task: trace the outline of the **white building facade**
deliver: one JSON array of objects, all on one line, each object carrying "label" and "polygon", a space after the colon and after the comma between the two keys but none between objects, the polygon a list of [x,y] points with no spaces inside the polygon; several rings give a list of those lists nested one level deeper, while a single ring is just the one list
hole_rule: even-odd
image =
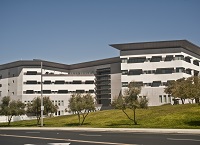
[{"label": "white building facade", "polygon": [[[148,42],[140,43],[114,44],[110,46],[120,50],[120,57],[117,57],[70,65],[63,64],[39,60],[25,61],[18,61],[6,64],[0,65],[0,100],[5,96],[10,96],[11,99],[20,100],[26,104],[32,101],[35,97],[39,97],[41,94],[41,76],[42,76],[43,96],[49,96],[51,100],[54,104],[59,106],[58,112],[54,115],[67,115],[68,101],[73,93],[83,93],[81,94],[91,93],[95,98],[97,104],[101,104],[103,109],[109,109],[113,99],[119,96],[127,86],[129,82],[134,81],[142,86],[141,96],[146,96],[149,100],[149,106],[155,106],[173,102],[173,96],[164,93],[164,89],[169,81],[176,80],[183,77],[187,78],[193,75],[199,75],[200,68],[199,64],[200,60],[200,48],[197,46],[186,40],[177,40],[173,41]],[[41,61],[43,65],[42,70],[42,75],[41,74]]]},{"label": "white building facade", "polygon": [[[121,66],[122,76],[121,74],[122,89],[122,93],[124,88],[126,88],[128,84],[132,81],[136,82],[142,86],[141,97],[146,96],[149,100],[149,106],[155,106],[164,104],[169,103],[173,104],[173,96],[164,93],[164,89],[167,85],[169,81],[176,80],[184,77],[187,78],[194,75],[197,76],[199,75],[200,67],[199,68],[200,56],[200,48],[186,40],[179,40],[177,41],[168,41],[154,42],[138,43],[122,44],[118,44],[110,45],[120,50]],[[187,100],[188,102],[192,100]]]}]

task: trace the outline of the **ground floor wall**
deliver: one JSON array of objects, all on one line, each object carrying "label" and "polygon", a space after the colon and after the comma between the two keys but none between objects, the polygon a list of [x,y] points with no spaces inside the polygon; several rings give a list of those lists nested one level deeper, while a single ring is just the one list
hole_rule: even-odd
[{"label": "ground floor wall", "polygon": [[[178,104],[182,104],[182,102],[180,98],[176,98],[168,94],[164,93],[164,87],[145,87],[143,88],[142,88],[140,96],[146,96],[149,101],[149,106],[158,106],[166,104],[171,104],[173,105],[177,103]],[[186,99],[185,102],[186,103],[192,103],[194,102],[190,99]],[[176,100],[177,102],[174,101]]]}]

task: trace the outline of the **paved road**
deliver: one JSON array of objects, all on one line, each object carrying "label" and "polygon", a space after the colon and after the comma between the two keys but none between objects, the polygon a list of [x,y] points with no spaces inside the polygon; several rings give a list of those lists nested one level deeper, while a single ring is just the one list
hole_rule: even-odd
[{"label": "paved road", "polygon": [[140,132],[120,132],[101,131],[97,131],[69,130],[29,130],[25,129],[27,130],[0,130],[0,144],[3,145],[199,145],[200,143],[200,134],[187,134],[167,133],[152,133],[148,132],[144,133]]}]

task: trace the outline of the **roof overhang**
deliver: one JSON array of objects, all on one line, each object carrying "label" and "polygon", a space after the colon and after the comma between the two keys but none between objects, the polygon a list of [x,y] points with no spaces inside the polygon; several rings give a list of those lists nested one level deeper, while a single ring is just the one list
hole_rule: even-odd
[{"label": "roof overhang", "polygon": [[134,50],[149,49],[153,49],[170,48],[183,48],[195,53],[199,55],[200,55],[200,47],[199,47],[196,45],[195,45],[187,40],[174,40],[170,41],[162,41],[148,42],[132,43],[117,44],[113,44],[109,45],[121,51]]}]

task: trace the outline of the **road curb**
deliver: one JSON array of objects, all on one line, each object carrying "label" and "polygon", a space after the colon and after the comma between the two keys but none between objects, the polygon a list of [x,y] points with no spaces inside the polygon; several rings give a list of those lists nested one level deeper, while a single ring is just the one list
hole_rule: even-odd
[{"label": "road curb", "polygon": [[66,127],[68,128],[62,127],[27,127],[1,127],[0,130],[55,130],[72,131],[93,131],[110,132],[125,132],[130,133],[132,132],[137,133],[135,132],[142,133],[172,133],[189,134],[200,134],[200,129],[169,129],[151,128],[82,128]]}]

